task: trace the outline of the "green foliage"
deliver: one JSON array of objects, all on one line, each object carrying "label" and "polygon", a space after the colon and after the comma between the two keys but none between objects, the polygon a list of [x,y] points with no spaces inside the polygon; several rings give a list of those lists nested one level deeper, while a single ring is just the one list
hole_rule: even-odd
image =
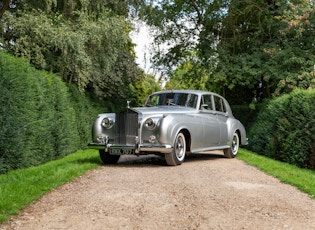
[{"label": "green foliage", "polygon": [[15,0],[20,6],[24,10],[38,9],[42,11],[50,11],[57,12],[64,15],[69,18],[73,18],[77,11],[88,12],[86,13],[92,14],[96,17],[100,17],[105,10],[110,9],[114,13],[118,15],[124,16],[128,16],[128,6],[126,1],[122,0],[96,0],[92,1],[72,0],[44,0],[40,1],[34,0]]},{"label": "green foliage", "polygon": [[214,74],[214,78],[220,84],[230,89],[236,89],[240,86],[246,86],[249,90],[253,90],[259,80],[264,84],[262,90],[264,98],[288,93],[297,88],[307,89],[314,88],[314,83],[313,66],[315,62],[312,45],[314,41],[310,38],[314,36],[315,30],[311,25],[314,21],[314,9],[309,1],[290,1],[290,3],[281,0],[275,1],[260,1],[245,0],[241,1],[232,1],[230,5],[229,11],[224,21],[225,27],[218,45],[219,59],[218,67]]},{"label": "green foliage", "polygon": [[[164,1],[164,0],[154,4],[150,1],[145,9],[145,19],[148,24],[156,28],[154,36],[154,44],[156,44],[156,52],[153,58],[153,62],[158,66],[162,66],[162,68],[171,71],[176,67],[190,60],[197,60],[203,64],[208,70],[212,69],[216,62],[215,59],[214,45],[216,38],[213,32],[218,29],[218,23],[223,14],[221,12],[223,8],[227,6],[227,1],[222,0],[216,1],[208,0],[186,1],[182,0],[170,1]],[[161,49],[161,44],[163,48]]]},{"label": "green foliage", "polygon": [[143,74],[138,76],[136,80],[134,86],[131,86],[132,89],[135,94],[135,98],[133,102],[132,100],[130,106],[139,106],[143,105],[148,96],[149,95],[154,92],[162,90],[160,84],[156,81],[155,77],[151,75],[147,75],[143,73]]},{"label": "green foliage", "polygon": [[166,89],[192,89],[205,90],[210,87],[209,86],[209,74],[208,76],[209,71],[199,62],[193,60],[189,60],[180,65],[174,72],[165,86]]},{"label": "green foliage", "polygon": [[254,108],[248,105],[231,105],[231,107],[233,114],[234,117],[241,121],[241,122],[245,127],[246,130],[250,130],[249,129],[255,122],[261,108],[264,104],[265,103],[260,103],[262,104],[256,104]]},{"label": "green foliage", "polygon": [[[238,95],[238,103],[250,104],[252,101],[288,93],[297,88],[307,89],[315,87],[314,68],[315,58],[313,45],[314,37],[315,9],[311,1],[298,0],[294,1],[276,0],[277,1],[249,0],[216,1],[204,0],[189,1],[179,0],[163,1],[156,4],[148,4],[147,10],[150,10],[150,15],[146,18],[149,24],[159,29],[155,38],[155,43],[158,51],[154,59],[155,64],[171,69],[176,69],[175,74],[171,74],[171,80],[176,82],[202,81],[206,75],[209,81],[205,86],[209,89],[231,97]],[[178,72],[182,71],[182,65],[190,60],[196,60],[199,65],[193,65],[197,70],[195,74],[178,76]],[[256,87],[258,82],[262,82],[261,95],[256,95]],[[166,50],[160,49],[162,43],[167,45]],[[170,86],[174,86],[174,82],[170,82]],[[201,68],[204,73],[199,73]]]},{"label": "green foliage", "polygon": [[[231,92],[233,98],[235,95],[240,95],[239,100],[243,101],[247,104],[250,104],[255,96],[255,91],[259,80],[262,75],[263,68],[261,68],[266,58],[265,56],[257,52],[250,54],[246,54],[232,55],[228,52],[221,50],[219,55],[220,59],[218,66],[212,76],[212,81],[215,86],[223,91]],[[244,92],[250,92],[250,96],[244,95]]]},{"label": "green foliage", "polygon": [[258,116],[256,121],[249,131],[250,145],[248,147],[254,151],[278,160],[284,161],[302,167],[315,167],[315,117],[314,113],[315,105],[315,90],[294,90],[291,94],[287,94],[270,101],[266,107]]},{"label": "green foliage", "polygon": [[[40,164],[69,154],[86,145],[92,122],[97,114],[96,109],[91,109],[87,106],[88,102],[85,102],[86,110],[79,113],[80,103],[85,97],[82,94],[81,98],[77,97],[76,105],[73,101],[72,97],[66,85],[58,76],[41,71],[37,71],[24,60],[15,58],[10,55],[0,52],[0,125],[1,129],[0,136],[0,173],[4,173],[12,169],[16,169]],[[90,118],[82,122],[82,119],[86,118],[89,114]],[[94,102],[95,108],[100,108],[100,106],[96,107]]]},{"label": "green foliage", "polygon": [[70,101],[71,99],[71,105],[75,111],[75,123],[74,127],[76,127],[78,134],[79,139],[80,137],[79,144],[76,149],[83,149],[87,147],[87,143],[91,142],[91,128],[94,122],[97,115],[105,112],[109,109],[102,103],[96,99],[92,99],[90,96],[85,93],[79,91],[75,85],[68,85],[71,96]]},{"label": "green foliage", "polygon": [[129,98],[128,91],[125,86],[131,84],[137,76],[138,67],[134,61],[133,45],[129,36],[132,27],[125,18],[129,15],[127,2],[110,0],[84,1],[73,0],[69,1],[57,0],[47,0],[39,2],[31,0],[23,1],[16,0],[15,13],[6,11],[2,18],[0,25],[0,32],[4,48],[16,56],[27,58],[36,68],[53,72],[61,76],[65,82],[75,84],[81,90],[90,92],[100,99],[109,100],[116,98]]},{"label": "green foliage", "polygon": [[[278,31],[281,25],[273,15],[281,14],[282,9],[287,7],[287,3],[283,3],[282,7],[278,6],[278,2],[256,1],[246,0],[240,1],[231,1],[228,13],[223,21],[224,25],[220,41],[218,45],[219,60],[218,67],[214,73],[213,77],[215,82],[225,88],[240,92],[245,89],[239,87],[247,87],[247,91],[253,91],[257,85],[258,81],[262,81],[264,85],[264,97],[271,97],[270,90],[275,90],[277,83],[283,76],[276,71],[274,60],[270,58],[267,54],[263,52],[265,44],[278,47],[278,44],[275,45],[278,36]],[[248,105],[252,101],[255,95],[247,99]],[[274,69],[269,71],[270,67]]]}]

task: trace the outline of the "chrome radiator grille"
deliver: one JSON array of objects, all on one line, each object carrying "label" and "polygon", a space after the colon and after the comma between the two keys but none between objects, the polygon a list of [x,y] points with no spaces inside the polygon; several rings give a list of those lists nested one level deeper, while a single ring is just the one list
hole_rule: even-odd
[{"label": "chrome radiator grille", "polygon": [[136,136],[138,136],[138,115],[135,111],[128,110],[127,112],[119,113],[116,114],[115,131],[115,144],[128,145],[134,145]]}]

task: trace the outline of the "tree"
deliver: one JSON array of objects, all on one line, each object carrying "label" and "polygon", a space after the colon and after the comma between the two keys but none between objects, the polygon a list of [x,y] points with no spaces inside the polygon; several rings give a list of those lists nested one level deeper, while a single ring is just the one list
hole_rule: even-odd
[{"label": "tree", "polygon": [[315,22],[315,9],[312,1],[303,0],[305,1],[297,1],[289,5],[289,10],[277,18],[281,21],[284,26],[279,30],[280,38],[279,46],[273,49],[266,49],[264,50],[278,66],[278,73],[284,77],[278,79],[277,86],[274,93],[277,95],[290,92],[296,88],[309,89],[314,89],[315,85],[315,61],[314,40],[315,30],[314,26]]},{"label": "tree", "polygon": [[[178,0],[163,0],[149,4],[147,9],[151,12],[146,18],[149,24],[159,29],[155,41],[158,47],[166,43],[166,51],[157,49],[157,53],[154,60],[155,64],[173,70],[191,60],[196,60],[197,65],[192,68],[198,69],[201,65],[209,77],[209,86],[231,99],[236,103],[250,103],[254,98],[259,99],[287,92],[297,87],[307,88],[313,86],[314,77],[312,72],[314,63],[313,47],[314,27],[314,8],[311,1],[305,0],[286,1],[282,0],[220,0],[216,1],[208,0],[194,0],[190,1]],[[190,77],[199,78],[204,75],[192,76]],[[242,97],[234,97],[235,93]],[[257,90],[257,85],[262,86]]]},{"label": "tree", "polygon": [[196,62],[193,60],[189,60],[178,67],[171,76],[168,82],[166,83],[165,88],[170,90],[175,89],[190,89],[205,90],[211,88],[209,84],[209,78],[208,71],[199,63],[201,62]]},{"label": "tree", "polygon": [[[310,3],[307,1],[292,1],[289,3],[286,1],[244,1],[232,1],[226,20],[224,31],[224,36],[222,36],[218,45],[219,58],[219,62],[217,70],[213,77],[217,79],[229,90],[234,91],[239,86],[241,92],[244,86],[252,92],[252,96],[248,98],[247,104],[254,97],[259,99],[288,92],[297,87],[308,88],[311,84],[312,79],[310,73],[313,67],[307,59],[313,59],[309,54],[310,50],[310,44],[304,35],[299,37],[288,35],[296,29],[291,26],[292,21],[287,18],[293,18],[297,19],[310,10]],[[283,81],[289,80],[290,88],[282,89]],[[261,95],[257,95],[257,83],[262,83]],[[295,4],[299,5],[298,10]],[[310,33],[314,35],[314,30]],[[287,35],[284,31],[288,31]]]},{"label": "tree", "polygon": [[5,11],[10,9],[10,0],[3,0],[1,1],[0,2],[0,17],[2,17],[2,15],[3,15]]},{"label": "tree", "polygon": [[[25,1],[16,0],[14,1],[3,1],[2,10],[6,10],[2,16],[1,23],[1,35],[3,48],[15,55],[27,58],[36,68],[58,73],[67,83],[75,83],[81,91],[86,90],[93,92],[98,98],[111,100],[120,96],[130,97],[122,94],[130,91],[124,89],[136,79],[138,71],[133,50],[133,45],[129,36],[131,25],[126,19],[128,15],[128,8],[127,1],[121,0],[117,1],[111,0],[82,1],[78,0],[45,0],[41,1],[29,0]],[[8,3],[12,7],[7,7]]]},{"label": "tree", "polygon": [[153,93],[154,92],[159,91],[161,90],[161,86],[160,82],[156,80],[154,76],[149,74],[145,74],[143,71],[142,74],[139,74],[140,77],[137,78],[133,87],[132,88],[136,95],[135,96],[135,100],[131,100],[131,106],[139,106],[143,105],[149,94]]}]

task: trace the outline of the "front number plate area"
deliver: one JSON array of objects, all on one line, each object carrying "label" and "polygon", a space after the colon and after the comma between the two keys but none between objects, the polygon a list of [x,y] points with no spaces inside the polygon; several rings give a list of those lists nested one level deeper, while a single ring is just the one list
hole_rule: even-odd
[{"label": "front number plate area", "polygon": [[135,154],[135,150],[134,148],[122,147],[112,147],[110,148],[109,149],[109,153],[112,155],[130,155]]}]

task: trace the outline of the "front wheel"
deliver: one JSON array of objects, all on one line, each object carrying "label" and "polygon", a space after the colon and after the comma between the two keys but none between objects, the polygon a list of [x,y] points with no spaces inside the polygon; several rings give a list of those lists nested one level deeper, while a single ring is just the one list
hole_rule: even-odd
[{"label": "front wheel", "polygon": [[230,148],[226,149],[224,149],[224,156],[228,158],[234,158],[237,154],[239,147],[239,137],[237,132],[236,131],[233,135],[231,146]]},{"label": "front wheel", "polygon": [[182,164],[185,158],[186,148],[186,142],[184,134],[181,132],[179,133],[178,133],[175,139],[175,140],[172,152],[168,154],[165,154],[165,158],[168,165],[173,166],[179,165]]},{"label": "front wheel", "polygon": [[113,155],[109,154],[110,153],[105,151],[105,150],[99,150],[99,154],[101,159],[104,164],[113,164],[117,163],[120,157],[120,155]]}]

